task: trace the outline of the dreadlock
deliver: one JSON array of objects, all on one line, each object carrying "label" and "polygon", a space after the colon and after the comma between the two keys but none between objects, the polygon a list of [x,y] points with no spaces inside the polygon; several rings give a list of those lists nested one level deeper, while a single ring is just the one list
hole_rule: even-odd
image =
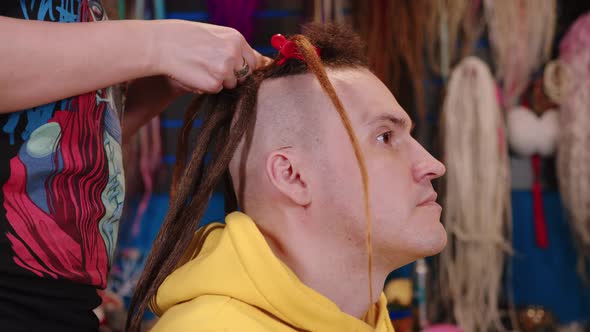
[{"label": "dreadlock", "polygon": [[424,0],[382,0],[376,1],[354,0],[353,5],[355,14],[355,22],[362,37],[367,40],[367,50],[369,61],[377,76],[381,79],[397,98],[403,108],[409,111],[413,119],[420,125],[426,116],[423,81],[425,73],[423,58],[423,52],[431,14],[435,2]]},{"label": "dreadlock", "polygon": [[[372,272],[371,230],[368,191],[368,177],[364,160],[359,144],[343,106],[327,76],[326,69],[368,68],[361,40],[350,28],[333,24],[310,24],[303,27],[303,33],[289,38],[296,46],[304,60],[289,59],[281,65],[276,64],[279,57],[272,63],[255,71],[237,88],[210,95],[201,95],[195,99],[186,112],[177,150],[177,162],[173,176],[170,207],[162,227],[157,236],[130,304],[126,331],[139,331],[142,317],[163,281],[182,263],[182,258],[189,246],[195,230],[217,185],[225,185],[226,212],[234,211],[237,207],[238,200],[229,177],[229,164],[240,142],[245,139],[246,151],[255,125],[258,90],[263,80],[309,73],[313,73],[340,115],[354,149],[363,180],[364,202],[367,227],[368,272],[370,281]],[[194,120],[200,117],[204,121],[194,141],[198,143],[188,157],[189,141]],[[321,58],[317,55],[314,46],[321,50]],[[369,285],[369,297],[373,295],[372,285]],[[205,157],[208,153],[212,159],[205,163]],[[243,174],[236,181],[242,180]]]}]

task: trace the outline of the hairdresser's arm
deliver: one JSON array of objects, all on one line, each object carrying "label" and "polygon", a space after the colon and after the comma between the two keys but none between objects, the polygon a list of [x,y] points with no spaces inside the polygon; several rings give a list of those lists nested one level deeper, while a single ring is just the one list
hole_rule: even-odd
[{"label": "hairdresser's arm", "polygon": [[0,113],[6,113],[28,108],[102,88],[136,77],[148,75],[155,68],[150,68],[153,55],[153,41],[149,41],[146,22],[126,22],[74,23],[70,24],[33,21],[0,17]]},{"label": "hairdresser's arm", "polygon": [[239,33],[232,29],[205,24],[174,20],[160,21],[111,21],[92,23],[58,23],[24,20],[0,17],[0,113],[6,113],[32,107],[134,79],[150,76],[164,75],[172,78],[188,90],[197,91],[217,92],[223,88],[236,86],[234,70],[242,65],[243,56],[252,69],[256,67],[257,60],[256,55]]}]

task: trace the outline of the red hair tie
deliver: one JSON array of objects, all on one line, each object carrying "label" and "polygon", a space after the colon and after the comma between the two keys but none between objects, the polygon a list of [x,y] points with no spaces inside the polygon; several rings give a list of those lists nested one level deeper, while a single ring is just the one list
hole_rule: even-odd
[{"label": "red hair tie", "polygon": [[[277,64],[280,65],[284,64],[287,60],[291,59],[295,59],[304,60],[303,56],[301,54],[297,49],[297,47],[295,43],[291,41],[286,39],[283,35],[279,34],[275,34],[271,39],[271,44],[273,48],[277,49],[282,56],[281,60],[278,60]],[[320,49],[314,46],[316,53],[320,56]]]}]

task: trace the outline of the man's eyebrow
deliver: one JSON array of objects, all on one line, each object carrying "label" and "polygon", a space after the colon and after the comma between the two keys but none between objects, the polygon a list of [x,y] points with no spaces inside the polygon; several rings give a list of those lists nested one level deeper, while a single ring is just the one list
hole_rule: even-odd
[{"label": "man's eyebrow", "polygon": [[403,130],[407,129],[407,130],[411,131],[415,128],[415,123],[411,120],[407,118],[398,116],[388,113],[386,114],[381,114],[373,118],[370,122],[371,124],[376,122],[385,121],[391,122],[394,126],[398,128]]}]

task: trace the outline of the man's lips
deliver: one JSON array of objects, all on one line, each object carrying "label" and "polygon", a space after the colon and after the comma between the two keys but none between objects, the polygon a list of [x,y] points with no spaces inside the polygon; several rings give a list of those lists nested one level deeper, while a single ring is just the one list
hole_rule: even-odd
[{"label": "man's lips", "polygon": [[438,196],[436,192],[433,192],[429,194],[417,205],[420,206],[425,206],[434,205],[438,205],[438,202],[437,204],[436,200]]}]

